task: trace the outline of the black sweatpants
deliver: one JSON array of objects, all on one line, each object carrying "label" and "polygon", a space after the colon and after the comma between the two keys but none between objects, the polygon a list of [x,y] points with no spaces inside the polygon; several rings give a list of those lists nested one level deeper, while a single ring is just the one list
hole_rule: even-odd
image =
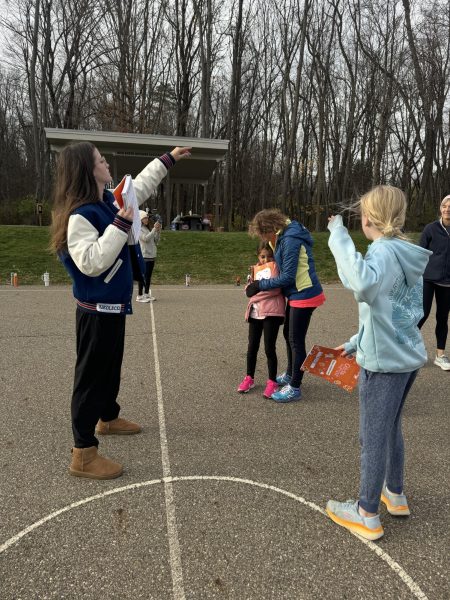
[{"label": "black sweatpants", "polygon": [[300,308],[295,308],[287,304],[286,309],[286,315],[283,333],[286,343],[287,355],[288,361],[286,373],[291,376],[290,386],[297,388],[300,386],[303,378],[303,372],[300,368],[306,357],[306,335],[309,327],[311,316],[316,307]]},{"label": "black sweatpants", "polygon": [[433,297],[436,299],[436,323],[435,332],[437,344],[436,349],[445,350],[448,333],[448,321],[450,306],[450,287],[440,286],[433,282],[424,280],[423,285],[423,307],[424,315],[417,325],[420,330],[428,318],[432,307]]},{"label": "black sweatpants", "polygon": [[263,331],[264,333],[264,344],[268,367],[268,373],[269,379],[275,381],[276,377],[278,364],[276,350],[276,342],[279,329],[283,321],[283,317],[277,317],[273,316],[262,319],[254,319],[250,317],[248,321],[249,325],[248,347],[247,354],[247,374],[253,378],[255,373],[258,352]]},{"label": "black sweatpants", "polygon": [[147,295],[150,289],[152,273],[154,268],[155,260],[153,259],[145,259],[145,289],[141,280],[139,280],[138,287],[138,294],[142,296],[143,289]]},{"label": "black sweatpants", "polygon": [[118,417],[120,409],[117,399],[120,386],[121,370],[124,348],[125,326],[125,314],[85,313],[77,307],[76,318],[76,347],[77,355],[71,408],[72,420],[72,427],[75,447],[80,448],[98,446],[98,441],[95,435],[95,427],[98,420],[110,421]]}]

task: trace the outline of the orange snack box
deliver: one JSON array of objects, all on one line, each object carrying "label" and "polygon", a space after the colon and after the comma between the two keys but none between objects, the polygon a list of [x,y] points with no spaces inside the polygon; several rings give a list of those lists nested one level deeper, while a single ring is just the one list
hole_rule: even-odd
[{"label": "orange snack box", "polygon": [[273,260],[261,265],[254,265],[252,268],[252,277],[253,281],[264,279],[268,279],[274,277],[276,272],[276,264]]},{"label": "orange snack box", "polygon": [[112,193],[113,193],[115,200],[120,209],[124,207],[124,202],[122,196],[122,192],[124,188],[126,177],[123,177],[123,178],[116,188],[115,187]]},{"label": "orange snack box", "polygon": [[301,367],[302,370],[323,378],[328,381],[337,385],[347,391],[352,391],[357,384],[360,369],[353,355],[341,356],[341,351],[326,347],[314,345],[307,356]]}]

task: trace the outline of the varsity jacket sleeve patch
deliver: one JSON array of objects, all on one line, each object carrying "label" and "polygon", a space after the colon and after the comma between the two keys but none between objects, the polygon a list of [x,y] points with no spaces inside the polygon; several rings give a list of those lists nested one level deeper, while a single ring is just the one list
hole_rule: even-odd
[{"label": "varsity jacket sleeve patch", "polygon": [[67,241],[69,254],[77,267],[84,275],[95,277],[99,275],[112,266],[123,247],[127,243],[128,233],[131,223],[120,218],[120,226],[116,225],[116,220],[106,228],[102,236],[100,236],[98,231],[86,218],[79,214],[75,214],[70,216],[68,224]]}]

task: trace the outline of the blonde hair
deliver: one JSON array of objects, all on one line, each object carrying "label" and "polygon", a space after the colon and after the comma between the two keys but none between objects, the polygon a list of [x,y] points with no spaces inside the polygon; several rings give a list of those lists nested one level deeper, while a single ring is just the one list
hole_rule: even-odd
[{"label": "blonde hair", "polygon": [[288,217],[279,210],[277,209],[266,209],[257,213],[249,224],[249,229],[248,231],[249,235],[260,237],[265,234],[273,234],[280,230],[282,230],[287,226]]},{"label": "blonde hair", "polygon": [[450,195],[446,195],[448,196],[445,196],[441,202],[440,207],[441,205],[441,207],[450,202]]},{"label": "blonde hair", "polygon": [[385,238],[399,238],[405,240],[409,239],[403,232],[406,216],[407,202],[406,197],[403,191],[396,187],[387,185],[378,185],[362,196],[357,204],[359,208],[360,213],[367,217],[372,225],[382,233]]}]

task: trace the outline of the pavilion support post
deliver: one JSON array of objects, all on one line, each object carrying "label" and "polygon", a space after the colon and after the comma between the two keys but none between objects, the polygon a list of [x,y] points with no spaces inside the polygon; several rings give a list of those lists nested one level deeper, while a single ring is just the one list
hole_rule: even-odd
[{"label": "pavilion support post", "polygon": [[221,171],[221,163],[218,163],[215,171],[216,181],[215,204],[214,202],[215,212],[215,222],[214,224],[216,231],[220,225],[220,214],[219,210],[220,204],[220,191],[221,185],[220,187]]},{"label": "pavilion support post", "polygon": [[166,207],[166,211],[167,227],[170,228],[171,219],[172,199],[172,185],[170,176],[170,172],[166,175],[165,186],[165,193]]}]

